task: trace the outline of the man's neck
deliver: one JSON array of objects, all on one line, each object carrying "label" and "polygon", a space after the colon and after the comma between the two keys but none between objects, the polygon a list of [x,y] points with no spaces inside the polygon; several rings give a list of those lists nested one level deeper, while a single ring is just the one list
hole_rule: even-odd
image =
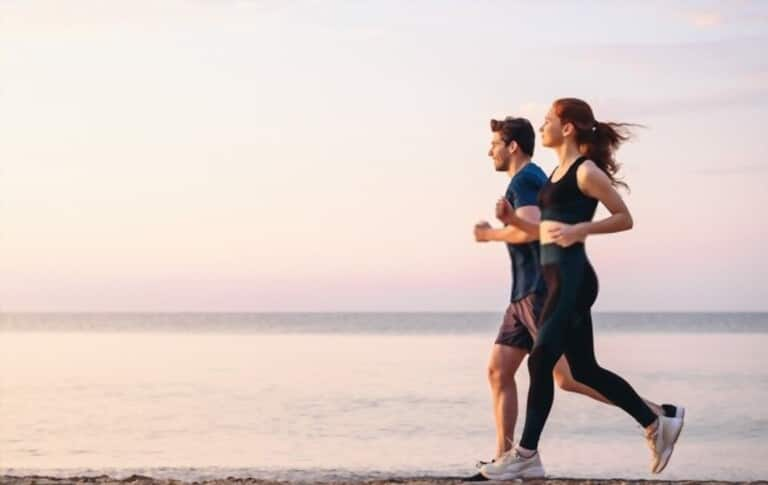
[{"label": "man's neck", "polygon": [[510,165],[507,172],[510,177],[512,177],[518,173],[521,169],[531,162],[531,157],[521,157],[511,160]]}]

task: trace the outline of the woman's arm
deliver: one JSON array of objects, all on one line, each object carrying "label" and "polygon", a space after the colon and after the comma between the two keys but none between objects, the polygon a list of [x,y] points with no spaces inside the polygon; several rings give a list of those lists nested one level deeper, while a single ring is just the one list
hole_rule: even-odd
[{"label": "woman's arm", "polygon": [[550,228],[548,232],[554,242],[561,246],[566,247],[577,242],[582,242],[591,234],[602,234],[619,232],[631,229],[633,225],[633,220],[626,205],[614,187],[609,177],[591,161],[586,161],[577,170],[577,182],[580,190],[587,195],[599,200],[610,212],[610,216],[598,221],[585,222],[572,225],[563,224],[557,227]]},{"label": "woman's arm", "polygon": [[611,215],[599,221],[586,222],[581,224],[587,234],[601,234],[614,233],[628,230],[633,227],[633,219],[626,205],[606,173],[598,167],[591,161],[586,161],[577,171],[577,180],[579,188],[587,195],[598,200],[607,208]]}]

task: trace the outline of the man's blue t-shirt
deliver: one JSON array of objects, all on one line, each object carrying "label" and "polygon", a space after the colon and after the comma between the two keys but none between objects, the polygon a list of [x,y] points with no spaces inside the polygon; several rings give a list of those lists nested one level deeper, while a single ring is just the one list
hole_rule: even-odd
[{"label": "man's blue t-shirt", "polygon": [[[539,252],[539,240],[527,243],[517,244],[507,243],[508,252],[511,260],[512,280],[511,301],[517,301],[535,292],[542,293],[546,290],[541,274]],[[530,162],[512,177],[508,186],[505,197],[515,209],[530,205],[536,206],[539,192],[548,180],[547,176],[539,166]]]}]

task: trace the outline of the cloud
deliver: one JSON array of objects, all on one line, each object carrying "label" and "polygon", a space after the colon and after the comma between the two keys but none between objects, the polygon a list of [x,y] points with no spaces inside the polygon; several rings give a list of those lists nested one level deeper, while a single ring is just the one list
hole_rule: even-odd
[{"label": "cloud", "polygon": [[724,22],[723,16],[718,12],[710,11],[701,11],[690,13],[688,16],[689,21],[695,26],[701,28],[710,28],[717,27],[723,24]]},{"label": "cloud", "polygon": [[755,1],[732,1],[720,3],[721,10],[693,10],[689,9],[678,13],[684,20],[687,23],[701,29],[714,29],[725,25],[732,26],[736,25],[740,26],[757,25],[765,24],[768,19],[768,15],[765,8],[765,2]]},{"label": "cloud", "polygon": [[202,5],[208,7],[221,7],[225,8],[236,7],[244,7],[259,13],[270,13],[280,11],[297,4],[300,0],[212,0],[187,0],[187,3],[194,5]]}]

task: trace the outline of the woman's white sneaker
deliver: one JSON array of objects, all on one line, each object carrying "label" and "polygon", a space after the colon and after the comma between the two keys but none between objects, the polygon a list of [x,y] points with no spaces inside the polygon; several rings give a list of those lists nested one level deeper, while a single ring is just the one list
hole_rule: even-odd
[{"label": "woman's white sneaker", "polygon": [[685,408],[682,406],[670,404],[663,404],[661,405],[663,412],[664,416],[674,418],[679,418],[684,419],[685,415]]},{"label": "woman's white sneaker", "polygon": [[648,445],[652,452],[651,469],[652,473],[661,473],[667,465],[674,449],[675,444],[683,427],[683,418],[671,418],[659,415],[656,429],[650,433],[646,433],[646,438]]}]

